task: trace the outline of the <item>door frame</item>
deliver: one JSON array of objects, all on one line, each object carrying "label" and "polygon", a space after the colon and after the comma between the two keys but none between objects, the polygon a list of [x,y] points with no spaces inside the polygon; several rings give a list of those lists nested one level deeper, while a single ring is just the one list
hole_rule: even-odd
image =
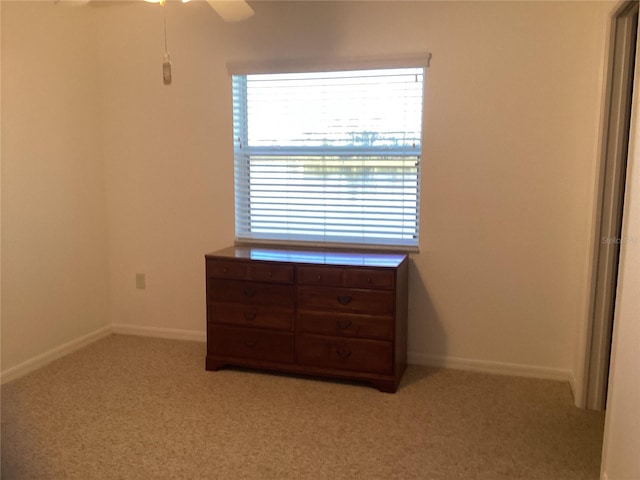
[{"label": "door frame", "polygon": [[596,410],[605,410],[606,400],[619,257],[625,181],[628,151],[636,49],[637,42],[639,5],[637,0],[626,0],[614,11],[611,20],[604,110],[604,117],[597,185],[596,219],[590,288],[589,323],[584,365],[582,398],[576,398],[576,403],[580,406]]}]

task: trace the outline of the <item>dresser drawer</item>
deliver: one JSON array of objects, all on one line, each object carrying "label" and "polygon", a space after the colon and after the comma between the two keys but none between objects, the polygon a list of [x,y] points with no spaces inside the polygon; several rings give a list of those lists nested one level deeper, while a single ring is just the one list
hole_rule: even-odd
[{"label": "dresser drawer", "polygon": [[388,342],[369,340],[339,338],[317,335],[299,334],[296,339],[296,353],[298,361],[303,365],[325,368],[354,371],[388,374],[392,374],[392,344]]},{"label": "dresser drawer", "polygon": [[309,333],[316,333],[320,334],[392,340],[394,331],[394,319],[391,317],[384,317],[350,314],[337,314],[330,312],[315,312],[299,311],[298,316],[298,323],[301,331]]},{"label": "dresser drawer", "polygon": [[271,306],[245,305],[221,303],[210,303],[208,306],[207,317],[209,322],[232,325],[246,326],[277,329],[284,330],[292,330],[293,320],[293,309],[281,308]]},{"label": "dresser drawer", "polygon": [[345,285],[349,287],[358,288],[392,289],[395,288],[395,275],[393,271],[381,269],[361,268],[351,268],[346,270],[345,275]]},{"label": "dresser drawer", "polygon": [[229,279],[244,279],[247,277],[248,269],[247,263],[240,261],[207,259],[206,264],[206,271],[207,277]]},{"label": "dresser drawer", "polygon": [[206,263],[206,268],[207,276],[211,278],[246,280],[251,280],[263,282],[292,284],[294,279],[294,269],[292,265],[284,265],[276,263],[263,263],[239,261],[234,261],[219,259],[208,259]]},{"label": "dresser drawer", "polygon": [[249,278],[255,281],[293,284],[294,274],[293,266],[289,265],[270,264],[267,263],[263,264],[251,264],[249,272]]},{"label": "dresser drawer", "polygon": [[299,266],[297,270],[298,272],[298,285],[316,285],[320,286],[324,285],[329,286],[340,286],[344,285],[345,269],[340,267],[307,266]]},{"label": "dresser drawer", "polygon": [[209,355],[244,358],[281,363],[293,363],[293,333],[269,331],[252,328],[232,327],[209,324],[207,344]]},{"label": "dresser drawer", "polygon": [[298,307],[302,310],[326,310],[338,313],[363,313],[375,315],[391,315],[394,311],[394,293],[391,291],[381,291],[371,290],[304,286],[298,287]]},{"label": "dresser drawer", "polygon": [[339,267],[327,266],[302,266],[298,268],[298,284],[303,285],[326,286],[342,286],[356,288],[381,289],[391,289],[395,288],[395,275],[393,271],[377,268]]},{"label": "dresser drawer", "polygon": [[214,278],[210,278],[207,287],[207,297],[210,302],[219,302],[219,301],[231,303],[267,305],[293,305],[294,297],[294,290],[293,286],[255,282],[227,280]]}]

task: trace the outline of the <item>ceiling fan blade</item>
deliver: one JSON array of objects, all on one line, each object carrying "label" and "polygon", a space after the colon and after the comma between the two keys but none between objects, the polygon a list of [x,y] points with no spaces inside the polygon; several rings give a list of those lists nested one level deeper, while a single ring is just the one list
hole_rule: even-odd
[{"label": "ceiling fan blade", "polygon": [[207,2],[218,14],[225,22],[235,22],[244,20],[250,17],[254,14],[254,10],[250,7],[246,1],[242,0],[207,0]]},{"label": "ceiling fan blade", "polygon": [[66,5],[71,6],[82,6],[87,4],[91,1],[89,0],[54,0],[54,4]]}]

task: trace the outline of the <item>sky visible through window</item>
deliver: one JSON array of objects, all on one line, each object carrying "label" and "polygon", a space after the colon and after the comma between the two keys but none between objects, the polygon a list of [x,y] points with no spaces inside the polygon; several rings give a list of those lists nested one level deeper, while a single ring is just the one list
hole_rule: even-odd
[{"label": "sky visible through window", "polygon": [[411,146],[421,138],[422,113],[423,68],[403,69],[290,74],[249,75],[247,91],[249,108],[248,141],[250,146],[344,146],[370,144],[381,146]]}]

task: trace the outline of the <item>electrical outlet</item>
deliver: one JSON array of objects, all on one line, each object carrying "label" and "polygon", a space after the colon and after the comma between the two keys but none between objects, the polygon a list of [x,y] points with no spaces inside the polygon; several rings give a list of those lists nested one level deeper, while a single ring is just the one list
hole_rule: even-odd
[{"label": "electrical outlet", "polygon": [[146,284],[145,275],[144,273],[136,273],[135,279],[136,283],[136,289],[144,289],[146,288]]}]

